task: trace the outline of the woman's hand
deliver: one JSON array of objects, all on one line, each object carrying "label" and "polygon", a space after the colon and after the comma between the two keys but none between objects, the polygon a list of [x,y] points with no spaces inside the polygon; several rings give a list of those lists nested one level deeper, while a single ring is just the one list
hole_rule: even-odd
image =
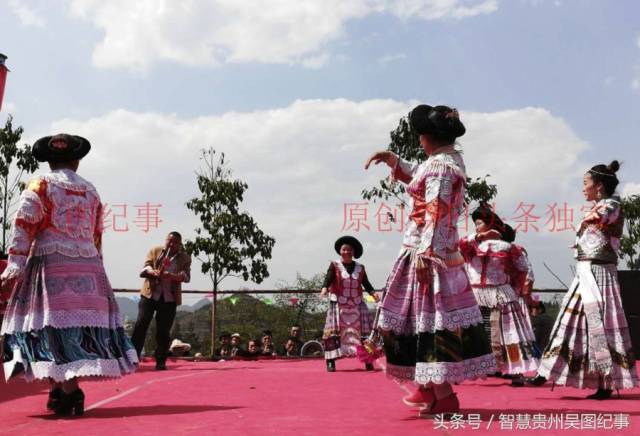
[{"label": "woman's hand", "polygon": [[589,211],[585,216],[583,220],[585,222],[596,222],[600,221],[600,215],[595,211]]},{"label": "woman's hand", "polygon": [[370,294],[372,298],[373,298],[375,303],[379,303],[380,302],[380,298],[378,294],[378,293],[373,292],[375,293]]},{"label": "woman's hand", "polygon": [[320,295],[321,298],[323,298],[327,297],[328,293],[328,289],[325,287],[324,286],[321,290]]},{"label": "woman's hand", "polygon": [[482,242],[488,240],[498,240],[502,239],[502,234],[496,230],[492,229],[485,232],[483,232],[476,234],[475,238],[477,242]]},{"label": "woman's hand", "polygon": [[380,152],[376,152],[371,155],[365,164],[365,170],[367,170],[372,163],[377,164],[381,162],[386,163],[389,167],[393,168],[397,164],[398,160],[398,156],[392,152],[388,151],[382,151]]},{"label": "woman's hand", "polygon": [[590,210],[586,213],[584,217],[583,222],[600,222],[607,213],[608,206],[605,204],[597,204]]}]

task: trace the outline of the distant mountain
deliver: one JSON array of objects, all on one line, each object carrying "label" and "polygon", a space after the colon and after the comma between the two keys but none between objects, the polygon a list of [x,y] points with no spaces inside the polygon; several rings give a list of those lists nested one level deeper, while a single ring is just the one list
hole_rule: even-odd
[{"label": "distant mountain", "polygon": [[198,301],[192,305],[186,305],[184,304],[178,307],[177,311],[188,312],[193,312],[202,308],[203,307],[210,306],[212,302],[207,299],[208,298],[203,298]]},{"label": "distant mountain", "polygon": [[[135,321],[137,317],[138,313],[138,300],[133,300],[132,298],[124,297],[116,297],[116,300],[119,306],[121,314],[123,315],[124,319]],[[204,298],[191,305],[183,305],[179,306],[177,310],[180,312],[193,312],[210,305],[211,303],[208,299]]]}]

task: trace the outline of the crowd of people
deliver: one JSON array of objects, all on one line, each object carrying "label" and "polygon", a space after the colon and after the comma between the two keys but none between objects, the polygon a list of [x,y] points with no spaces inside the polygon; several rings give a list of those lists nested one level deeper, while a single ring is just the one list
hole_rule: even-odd
[{"label": "crowd of people", "polygon": [[[313,351],[324,353],[328,372],[336,372],[336,359],[370,352],[378,334],[386,357],[386,375],[401,382],[412,382],[417,389],[402,400],[425,416],[456,413],[461,409],[453,387],[468,380],[499,374],[509,374],[515,386],[540,386],[548,381],[577,388],[597,389],[587,398],[606,401],[613,391],[637,387],[638,381],[629,331],[622,307],[616,265],[623,223],[620,199],[616,195],[618,161],[592,167],[584,173],[582,194],[593,205],[582,221],[575,240],[576,274],[543,350],[536,342],[529,312],[542,309],[531,296],[533,273],[525,248],[515,243],[516,232],[484,204],[472,213],[477,232],[459,239],[457,225],[463,209],[468,174],[456,140],[466,132],[457,110],[446,106],[419,105],[410,112],[409,122],[428,158],[422,163],[406,162],[390,151],[375,152],[365,164],[384,163],[390,167],[392,178],[403,184],[410,200],[406,230],[398,255],[379,297],[367,277],[364,265],[356,261],[364,252],[361,242],[347,235],[333,244],[339,258],[330,264],[321,293],[330,299],[322,340]],[[32,179],[21,194],[6,266],[0,276],[3,295],[10,295],[2,324],[4,374],[7,379],[21,375],[29,381],[42,378],[52,383],[46,406],[58,415],[83,414],[85,396],[78,383],[87,378],[116,378],[136,371],[150,322],[156,319],[156,370],[165,370],[171,329],[181,297],[181,286],[190,280],[191,257],[185,252],[179,232],[170,232],[162,246],[152,248],[144,260],[139,313],[131,339],[127,336],[102,260],[102,203],[94,186],[76,172],[92,145],[80,136],[61,134],[38,139],[31,149],[36,160],[49,163],[51,171]],[[268,329],[258,338],[248,338],[245,348],[241,334],[224,332],[215,355],[221,359],[299,356],[304,353],[300,326],[293,326],[279,351]],[[379,305],[373,318],[363,299],[363,292],[369,292]],[[364,360],[367,371],[373,369],[373,360]],[[525,381],[524,373],[536,371],[536,376]]]},{"label": "crowd of people", "polygon": [[214,360],[238,359],[249,359],[283,357],[301,357],[304,343],[302,339],[302,331],[300,325],[294,325],[289,328],[287,340],[279,348],[275,345],[271,331],[266,329],[262,331],[260,337],[247,339],[246,346],[244,344],[244,339],[240,333],[236,333],[222,332],[219,336],[219,346],[215,350],[213,357]]}]

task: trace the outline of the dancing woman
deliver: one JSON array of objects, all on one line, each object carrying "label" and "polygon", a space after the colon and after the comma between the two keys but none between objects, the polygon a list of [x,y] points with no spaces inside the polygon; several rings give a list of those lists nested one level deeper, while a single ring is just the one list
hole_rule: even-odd
[{"label": "dancing woman", "polygon": [[419,134],[420,143],[429,157],[425,163],[409,164],[388,151],[374,153],[366,163],[365,170],[372,163],[385,162],[392,170],[392,176],[406,184],[406,191],[411,197],[411,209],[400,253],[386,282],[386,294],[381,304],[378,328],[384,340],[384,347],[387,360],[387,374],[397,380],[413,382],[419,387],[414,394],[404,399],[406,404],[420,408],[420,415],[457,412],[460,404],[450,384],[491,374],[497,369],[483,328],[481,315],[464,268],[464,260],[459,251],[457,223],[464,206],[466,175],[462,154],[454,147],[455,140],[466,132],[455,109],[443,106],[418,105],[409,116],[412,129]]},{"label": "dancing woman", "polygon": [[537,346],[531,324],[527,316],[528,309],[520,303],[518,293],[515,288],[521,288],[520,283],[524,283],[530,269],[522,249],[504,240],[505,233],[511,232],[502,221],[488,206],[482,205],[471,214],[476,227],[476,233],[468,235],[460,240],[460,249],[466,263],[466,267],[474,294],[484,318],[485,329],[489,335],[492,349],[497,361],[499,372],[513,376],[512,386],[524,386],[523,373],[537,370],[540,351]]},{"label": "dancing woman", "polygon": [[534,270],[525,247],[515,242],[516,238],[516,232],[509,224],[504,224],[505,229],[502,233],[502,239],[509,243],[519,251],[526,266],[526,274],[519,273],[514,276],[511,284],[519,298],[518,299],[523,311],[525,321],[528,327],[534,334],[535,342],[534,347],[536,350],[536,356],[539,360],[541,356],[541,351],[531,318],[531,312],[535,310],[538,313],[543,313],[545,310],[544,304],[540,301],[534,300],[532,293],[535,280]]},{"label": "dancing woman", "polygon": [[619,182],[616,173],[620,165],[616,160],[607,165],[602,164],[592,167],[583,177],[583,194],[586,200],[594,203],[579,227],[575,244],[576,276],[563,300],[547,346],[544,350],[537,377],[530,382],[539,386],[549,379],[556,384],[579,388],[589,388],[598,390],[586,398],[601,400],[609,399],[613,389],[626,389],[639,386],[628,326],[622,306],[617,271],[617,256],[624,223],[619,196],[614,193]]},{"label": "dancing woman", "polygon": [[[323,297],[330,293],[330,305],[327,315],[323,336],[327,371],[335,372],[335,359],[345,356],[355,356],[357,347],[361,344],[362,339],[371,333],[372,326],[372,319],[368,308],[362,297],[364,288],[377,302],[378,298],[366,274],[364,265],[353,260],[360,258],[363,252],[362,244],[355,238],[351,236],[344,236],[335,241],[334,247],[341,258],[330,263],[321,292]],[[374,370],[373,363],[365,363],[366,370]]]},{"label": "dancing woman", "polygon": [[94,186],[76,173],[80,161],[90,150],[90,142],[79,136],[61,134],[42,138],[35,142],[32,152],[37,161],[49,163],[51,171],[31,180],[22,194],[14,223],[14,232],[9,251],[8,266],[1,276],[2,287],[13,291],[0,332],[4,339],[4,372],[7,380],[21,373],[27,380],[48,379],[53,383],[47,406],[57,414],[82,414],[84,409],[84,394],[77,384],[80,378],[117,377],[134,371],[137,360],[136,352],[124,331],[117,303],[105,272],[101,255],[102,209],[100,198]]}]

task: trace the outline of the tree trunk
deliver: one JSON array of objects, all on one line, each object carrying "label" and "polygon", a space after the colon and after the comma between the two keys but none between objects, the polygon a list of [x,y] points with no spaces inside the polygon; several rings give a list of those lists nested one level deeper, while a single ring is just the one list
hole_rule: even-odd
[{"label": "tree trunk", "polygon": [[214,274],[213,298],[212,302],[211,315],[211,356],[213,357],[215,354],[216,324],[216,320],[217,298],[217,293],[218,287],[217,278],[217,274]]}]

